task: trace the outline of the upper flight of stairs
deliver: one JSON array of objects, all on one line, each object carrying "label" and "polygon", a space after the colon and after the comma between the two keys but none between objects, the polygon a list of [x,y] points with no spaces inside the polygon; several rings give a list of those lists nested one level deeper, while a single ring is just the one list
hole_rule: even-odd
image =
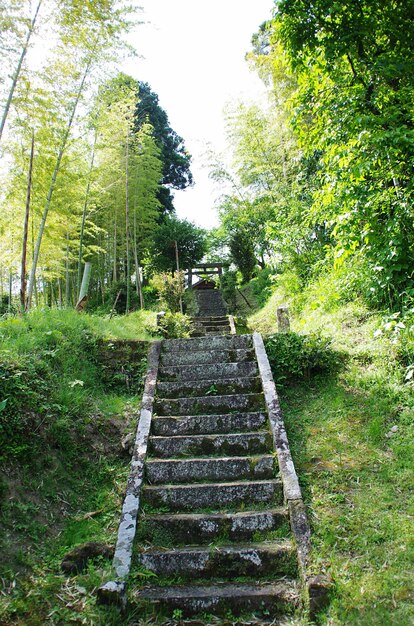
[{"label": "upper flight of stairs", "polygon": [[198,337],[211,335],[212,336],[222,335],[231,333],[229,318],[227,314],[227,306],[223,298],[220,290],[216,289],[207,289],[205,290],[194,290],[194,293],[198,309],[198,316],[192,318],[193,328],[192,337]]},{"label": "upper flight of stairs", "polygon": [[131,588],[132,601],[143,609],[153,606],[156,613],[171,616],[176,609],[184,615],[205,614],[223,615],[229,613],[279,616],[291,614],[299,605],[299,591],[297,553],[289,526],[289,520],[268,420],[263,392],[251,336],[223,336],[163,341],[145,470],[145,481],[141,495],[141,510],[133,558],[132,579],[152,582]]}]

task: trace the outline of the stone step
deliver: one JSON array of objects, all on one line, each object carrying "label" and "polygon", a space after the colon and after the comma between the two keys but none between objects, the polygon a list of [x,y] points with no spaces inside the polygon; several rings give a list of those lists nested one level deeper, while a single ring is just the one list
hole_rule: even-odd
[{"label": "stone step", "polygon": [[213,325],[209,326],[201,326],[195,327],[193,331],[193,335],[198,332],[203,334],[205,336],[210,335],[215,336],[224,335],[230,335],[231,329],[230,325],[214,326]]},{"label": "stone step", "polygon": [[268,509],[264,511],[245,511],[233,513],[209,514],[180,513],[172,514],[145,515],[141,517],[138,526],[138,540],[161,545],[163,535],[174,540],[174,545],[187,545],[209,543],[218,539],[230,541],[250,541],[259,533],[271,532],[284,527],[288,528],[288,514],[284,507]]},{"label": "stone step", "polygon": [[252,348],[253,344],[251,335],[228,335],[230,336],[217,337],[217,339],[213,339],[201,338],[164,340],[162,346],[163,353],[170,352],[177,352],[182,351],[186,352],[201,351],[209,351],[215,349],[224,350],[233,349]]},{"label": "stone step", "polygon": [[268,422],[268,418],[264,412],[252,412],[250,413],[236,413],[225,415],[208,415],[186,416],[179,417],[175,416],[161,417],[153,417],[152,424],[152,435],[166,436],[200,434],[219,434],[251,431],[255,431],[267,426]]},{"label": "stone step", "polygon": [[156,508],[168,507],[172,511],[195,511],[199,509],[208,509],[218,511],[225,509],[238,507],[242,504],[248,505],[251,509],[256,504],[267,503],[273,505],[281,505],[283,501],[283,495],[282,484],[280,480],[274,479],[272,480],[223,483],[215,484],[211,483],[190,485],[145,486],[143,490],[144,500],[144,512],[146,504]]},{"label": "stone step", "polygon": [[137,561],[139,565],[149,571],[166,578],[179,576],[185,580],[220,578],[224,577],[228,580],[243,576],[247,577],[262,578],[272,576],[295,576],[297,572],[297,562],[296,553],[291,542],[287,540],[279,540],[271,542],[250,543],[246,545],[236,544],[224,546],[204,547],[187,547],[170,550],[166,549],[150,549],[137,555]]},{"label": "stone step", "polygon": [[157,394],[159,398],[166,398],[170,399],[184,397],[211,396],[209,397],[219,396],[242,393],[257,393],[262,392],[261,377],[244,377],[242,378],[225,379],[218,381],[214,380],[171,382],[158,382],[157,387]]},{"label": "stone step", "polygon": [[[222,308],[218,307],[214,307],[204,308],[203,306],[203,309],[199,311],[199,317],[210,317],[212,318],[223,317],[227,316],[227,309]],[[198,318],[194,318],[192,319],[196,319]]]},{"label": "stone step", "polygon": [[182,483],[205,481],[228,482],[233,480],[256,479],[272,479],[275,475],[274,458],[271,454],[262,456],[232,457],[172,460],[150,460],[146,462],[146,477],[149,484]]},{"label": "stone step", "polygon": [[154,413],[159,416],[165,416],[172,415],[176,416],[185,415],[191,415],[203,413],[207,414],[230,413],[237,411],[244,411],[248,412],[262,410],[264,407],[264,397],[262,393],[244,393],[246,394],[223,395],[209,395],[194,397],[185,397],[172,399],[166,398],[156,398],[154,405]]},{"label": "stone step", "polygon": [[161,354],[161,366],[168,366],[191,365],[200,366],[203,364],[233,363],[235,362],[240,363],[248,361],[253,361],[255,357],[253,349],[213,350],[215,349],[196,353],[190,352],[166,353]]},{"label": "stone step", "polygon": [[203,323],[206,322],[227,321],[228,323],[228,316],[226,315],[217,315],[213,316],[200,316],[194,317],[191,319],[195,322],[199,321]]},{"label": "stone step", "polygon": [[224,323],[222,324],[227,324],[229,323],[229,319],[227,315],[216,315],[214,316],[203,316],[193,317],[191,318],[193,323],[196,324],[219,324]]},{"label": "stone step", "polygon": [[151,436],[149,440],[149,453],[154,457],[163,459],[185,455],[195,457],[212,455],[221,456],[235,456],[257,454],[266,454],[271,451],[273,442],[270,432],[266,431],[224,434],[182,435],[168,437],[160,436]]},{"label": "stone step", "polygon": [[195,329],[199,328],[203,329],[208,328],[217,328],[217,329],[230,327],[230,324],[228,319],[224,319],[223,321],[217,320],[210,320],[210,319],[203,321],[200,319],[196,319],[198,320],[193,320],[193,326]]},{"label": "stone step", "polygon": [[215,329],[213,330],[206,331],[205,327],[204,329],[200,329],[192,331],[191,336],[191,337],[195,338],[206,337],[226,337],[231,334],[230,333],[230,329],[225,328],[220,330]]},{"label": "stone step", "polygon": [[298,585],[296,580],[283,579],[279,581],[254,585],[250,584],[228,584],[224,583],[204,586],[186,586],[148,587],[141,590],[132,592],[132,603],[141,606],[149,603],[154,605],[156,612],[160,606],[172,614],[174,610],[180,610],[185,618],[201,613],[213,613],[224,618],[229,611],[235,615],[250,613],[272,615],[271,623],[275,624],[274,618],[280,618],[292,613],[300,604],[300,595]]},{"label": "stone step", "polygon": [[182,380],[188,381],[193,380],[199,380],[216,378],[216,380],[241,377],[256,376],[258,371],[257,362],[253,360],[249,362],[239,363],[219,363],[204,365],[161,366],[159,370],[159,380],[177,381]]}]

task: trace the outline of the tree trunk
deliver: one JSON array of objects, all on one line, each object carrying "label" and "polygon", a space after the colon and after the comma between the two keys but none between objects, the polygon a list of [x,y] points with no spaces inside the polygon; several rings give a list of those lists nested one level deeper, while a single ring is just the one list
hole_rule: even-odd
[{"label": "tree trunk", "polygon": [[42,239],[48,214],[51,204],[53,193],[55,189],[58,174],[63,156],[68,140],[74,119],[76,111],[84,86],[88,74],[92,64],[90,59],[86,67],[76,96],[65,132],[63,138],[58,154],[48,193],[46,200],[45,206],[40,225],[37,239],[34,254],[28,289],[26,304],[26,310],[30,309],[33,290]]},{"label": "tree trunk", "polygon": [[84,307],[86,302],[88,291],[91,274],[92,266],[91,262],[86,262],[85,264],[82,282],[78,301],[76,307],[77,310],[82,310]]},{"label": "tree trunk", "polygon": [[[180,272],[179,259],[178,246],[177,241],[174,241],[175,248],[176,264],[177,271],[178,277]],[[182,315],[183,313],[183,304],[181,294],[179,299],[180,307],[180,311]]]},{"label": "tree trunk", "polygon": [[129,180],[128,176],[129,158],[129,127],[128,129],[126,141],[126,147],[125,188],[126,195],[125,208],[125,218],[126,230],[125,234],[126,240],[126,314],[130,313],[129,312],[130,306],[130,265],[129,242]]},{"label": "tree trunk", "polygon": [[97,139],[97,131],[95,131],[94,141],[93,146],[90,167],[89,171],[84,203],[82,217],[80,235],[79,249],[78,264],[78,275],[77,284],[78,296],[79,296],[81,284],[81,273],[82,255],[84,232],[85,223],[88,204],[90,192],[92,172],[93,170],[95,155],[95,151]]},{"label": "tree trunk", "polygon": [[69,230],[66,234],[66,249],[65,272],[65,306],[68,308],[70,304],[70,284],[69,261]]},{"label": "tree trunk", "polygon": [[27,187],[25,219],[24,223],[22,252],[21,275],[21,283],[20,296],[22,312],[25,312],[26,300],[26,272],[27,250],[28,231],[30,210],[32,180],[33,164],[34,152],[34,132],[33,130],[32,137]]},{"label": "tree trunk", "polygon": [[114,230],[114,249],[113,270],[113,283],[117,283],[117,213],[115,209]]},{"label": "tree trunk", "polygon": [[13,97],[14,93],[20,74],[24,59],[26,55],[29,45],[31,37],[34,31],[35,26],[41,5],[43,0],[39,0],[36,10],[28,31],[25,43],[22,50],[17,66],[16,70],[13,76],[12,83],[5,106],[0,124],[0,140],[1,140]]},{"label": "tree trunk", "polygon": [[138,258],[137,245],[137,228],[136,211],[134,211],[134,258],[136,274],[136,289],[139,296],[140,304],[140,309],[144,309],[145,305],[143,295],[139,264]]},{"label": "tree trunk", "polygon": [[8,304],[8,314],[11,315],[12,305],[12,298],[13,276],[12,271],[10,268],[9,275],[9,285]]}]

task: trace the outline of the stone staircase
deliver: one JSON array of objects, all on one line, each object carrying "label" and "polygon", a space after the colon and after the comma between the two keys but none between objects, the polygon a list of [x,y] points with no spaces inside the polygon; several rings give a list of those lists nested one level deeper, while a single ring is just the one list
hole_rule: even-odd
[{"label": "stone staircase", "polygon": [[223,298],[220,290],[216,289],[205,289],[207,290],[194,291],[194,293],[198,308],[198,316],[192,318],[193,328],[192,337],[198,337],[211,335],[212,336],[222,335],[231,333],[231,327],[227,310],[227,306]]},{"label": "stone staircase", "polygon": [[192,337],[196,337],[213,336],[231,334],[231,328],[229,316],[211,316],[205,317],[193,317],[191,321],[192,321],[193,330],[191,334]]},{"label": "stone staircase", "polygon": [[197,626],[238,615],[242,624],[286,624],[285,619],[304,609],[312,618],[327,602],[330,582],[324,576],[310,576],[309,568],[310,530],[269,363],[261,336],[256,333],[252,335],[221,335],[153,342],[150,347],[144,392],[113,562],[113,578],[98,589],[98,601],[102,604],[133,604],[144,621],[148,617],[151,623],[174,624],[183,617],[197,615]]},{"label": "stone staircase", "polygon": [[227,335],[183,340],[164,341],[162,345],[156,395],[145,468],[145,482],[141,494],[141,512],[132,562],[132,579],[156,583],[131,587],[131,601],[143,609],[164,616],[204,614],[222,615],[243,614],[278,617],[293,614],[299,605],[298,554],[289,525],[289,512],[285,504],[282,485],[252,336]]}]

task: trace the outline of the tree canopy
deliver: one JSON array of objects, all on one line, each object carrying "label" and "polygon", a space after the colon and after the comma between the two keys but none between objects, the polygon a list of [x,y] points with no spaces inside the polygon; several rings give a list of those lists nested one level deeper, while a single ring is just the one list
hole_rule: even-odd
[{"label": "tree canopy", "polygon": [[180,269],[186,269],[190,268],[202,259],[206,249],[206,240],[204,230],[196,226],[187,220],[181,220],[174,216],[169,216],[164,221],[154,235],[151,250],[151,259],[150,263],[152,268],[158,271],[167,271],[174,272],[177,268],[176,247],[177,245],[178,259]]},{"label": "tree canopy", "polygon": [[414,41],[411,30],[414,8],[413,1],[347,0],[339,3],[326,0],[281,0],[275,3],[274,17],[261,26],[253,38],[249,61],[269,87],[270,106],[262,111],[255,107],[242,107],[227,118],[232,155],[230,168],[213,166],[212,175],[229,184],[220,204],[221,222],[229,237],[236,228],[248,230],[258,265],[261,254],[277,268],[288,266],[305,282],[322,269],[347,267],[348,288],[364,295],[372,304],[398,306],[412,290],[412,270],[414,259],[413,193],[414,137],[413,119],[414,83]]}]

